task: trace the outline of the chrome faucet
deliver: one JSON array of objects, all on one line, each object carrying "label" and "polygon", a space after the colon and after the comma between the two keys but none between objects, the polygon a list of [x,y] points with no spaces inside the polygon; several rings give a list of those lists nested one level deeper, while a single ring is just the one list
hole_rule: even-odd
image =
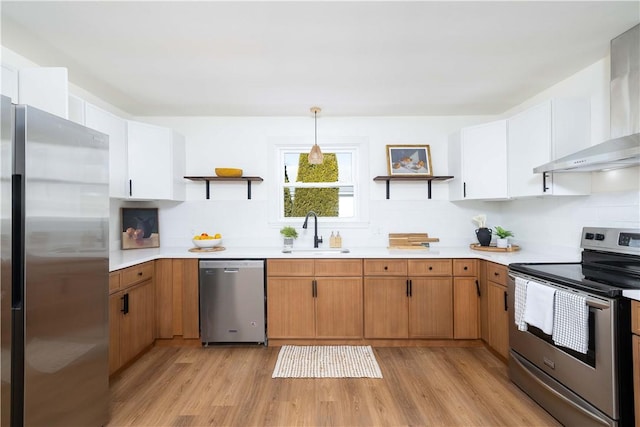
[{"label": "chrome faucet", "polygon": [[309,211],[306,216],[304,222],[302,226],[303,229],[307,229],[309,215],[314,217],[314,248],[318,248],[320,243],[324,242],[323,241],[322,237],[318,237],[318,232],[317,215],[314,211]]}]

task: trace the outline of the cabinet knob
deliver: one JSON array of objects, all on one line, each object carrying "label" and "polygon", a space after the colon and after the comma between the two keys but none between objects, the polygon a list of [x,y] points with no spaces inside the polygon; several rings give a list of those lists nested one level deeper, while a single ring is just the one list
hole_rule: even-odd
[{"label": "cabinet knob", "polygon": [[428,270],[431,270],[429,271],[433,270],[433,267],[432,266],[429,266]]},{"label": "cabinet knob", "polygon": [[137,276],[141,276],[144,274],[141,272],[136,273],[139,275]]},{"label": "cabinet knob", "polygon": [[498,272],[494,272],[494,276],[499,276],[500,274]]},{"label": "cabinet knob", "polygon": [[467,266],[464,266],[463,270],[466,270],[464,271],[468,270],[468,267]]},{"label": "cabinet knob", "polygon": [[384,269],[385,271],[388,270],[388,266],[384,266]]}]

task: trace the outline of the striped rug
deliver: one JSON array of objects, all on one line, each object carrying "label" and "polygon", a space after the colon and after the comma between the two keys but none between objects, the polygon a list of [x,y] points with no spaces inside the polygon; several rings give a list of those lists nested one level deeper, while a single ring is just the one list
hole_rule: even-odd
[{"label": "striped rug", "polygon": [[383,378],[374,354],[370,346],[293,346],[285,345],[281,349],[271,378]]}]

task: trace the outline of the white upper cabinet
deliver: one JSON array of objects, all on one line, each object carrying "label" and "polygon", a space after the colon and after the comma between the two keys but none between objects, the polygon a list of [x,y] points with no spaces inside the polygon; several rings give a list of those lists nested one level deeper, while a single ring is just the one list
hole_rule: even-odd
[{"label": "white upper cabinet", "polygon": [[101,109],[89,103],[85,103],[83,116],[85,121],[84,125],[88,127],[108,135],[109,137],[109,170],[110,174],[109,187],[109,196],[115,198],[123,198],[128,197],[127,190],[127,124],[125,120],[115,115]]},{"label": "white upper cabinet", "polygon": [[78,124],[85,126],[85,106],[86,102],[82,99],[74,95],[68,95],[68,120],[72,121]]},{"label": "white upper cabinet", "polygon": [[591,190],[591,175],[587,173],[533,173],[533,168],[588,147],[590,143],[590,106],[588,100],[578,99],[553,99],[530,108],[508,119],[508,172],[509,194],[512,198],[546,195],[588,195]]},{"label": "white upper cabinet", "polygon": [[184,181],[185,165],[185,148],[184,137],[171,129],[156,126],[133,121],[127,121],[127,153],[128,165],[127,198],[139,200],[171,200],[182,201],[185,197],[185,185]]},{"label": "white upper cabinet", "polygon": [[507,171],[507,124],[505,119],[476,126],[468,127],[453,135],[449,143],[449,174],[455,177],[450,183],[450,200],[477,200],[504,199],[508,198]]},{"label": "white upper cabinet", "polygon": [[67,119],[68,117],[68,84],[67,69],[59,67],[39,67],[37,68],[24,68],[19,70],[18,75],[18,100],[20,104],[27,104],[37,108]]}]

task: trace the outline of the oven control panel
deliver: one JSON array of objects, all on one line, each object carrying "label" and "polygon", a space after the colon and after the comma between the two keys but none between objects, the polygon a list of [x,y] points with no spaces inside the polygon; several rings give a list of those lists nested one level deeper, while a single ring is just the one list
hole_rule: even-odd
[{"label": "oven control panel", "polygon": [[589,249],[630,254],[640,255],[640,229],[626,229],[598,227],[584,227],[582,232],[581,247],[585,249]]}]

